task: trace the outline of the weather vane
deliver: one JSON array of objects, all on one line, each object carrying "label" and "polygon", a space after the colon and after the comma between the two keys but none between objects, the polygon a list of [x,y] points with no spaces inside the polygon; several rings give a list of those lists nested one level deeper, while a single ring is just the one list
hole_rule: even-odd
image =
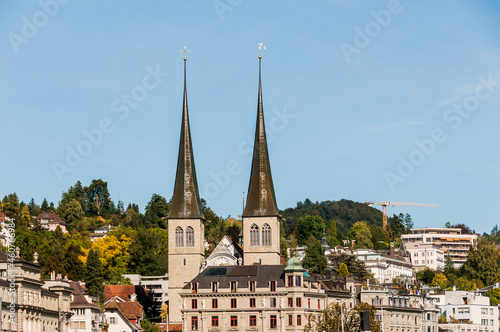
[{"label": "weather vane", "polygon": [[[187,55],[188,52],[189,54],[190,50],[189,51],[185,45],[184,48],[181,50],[180,51],[181,53],[185,53]],[[184,57],[184,61],[188,60],[186,59],[188,58]]]},{"label": "weather vane", "polygon": [[[266,46],[263,45],[263,43],[258,43],[259,47],[258,45],[259,50],[266,50]],[[263,58],[261,57],[263,56],[259,55],[259,59]]]}]

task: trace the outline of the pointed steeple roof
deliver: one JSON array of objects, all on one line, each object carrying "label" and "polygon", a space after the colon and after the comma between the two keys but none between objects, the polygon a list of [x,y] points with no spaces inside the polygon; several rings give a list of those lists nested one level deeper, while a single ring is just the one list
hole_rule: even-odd
[{"label": "pointed steeple roof", "polygon": [[254,148],[249,186],[247,199],[243,214],[244,217],[261,216],[278,216],[278,212],[272,178],[267,143],[265,128],[262,96],[261,73],[261,56],[259,56],[259,77],[258,98],[257,117],[255,137]]},{"label": "pointed steeple roof", "polygon": [[177,169],[173,196],[168,216],[169,219],[191,219],[204,218],[203,216],[197,182],[189,122],[187,98],[186,69],[186,58],[184,58],[184,85],[183,108],[181,129],[178,158]]}]

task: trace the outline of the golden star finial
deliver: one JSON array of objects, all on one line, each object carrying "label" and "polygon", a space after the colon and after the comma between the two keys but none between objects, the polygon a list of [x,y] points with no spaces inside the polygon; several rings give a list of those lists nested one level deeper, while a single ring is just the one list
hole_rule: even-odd
[{"label": "golden star finial", "polygon": [[[182,53],[186,53],[186,54],[190,52],[190,49],[189,51],[185,45],[184,48],[181,50],[179,51]],[[184,62],[185,61],[188,59],[184,58]]]}]

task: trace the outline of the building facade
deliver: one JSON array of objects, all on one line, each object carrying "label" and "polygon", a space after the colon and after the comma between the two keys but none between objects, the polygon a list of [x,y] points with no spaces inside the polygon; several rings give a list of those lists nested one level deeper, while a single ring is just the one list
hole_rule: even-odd
[{"label": "building facade", "polygon": [[316,315],[326,308],[326,293],[321,287],[320,283],[308,275],[301,265],[297,257],[293,257],[288,262],[287,266],[279,265],[266,265],[209,267],[202,273],[185,286],[181,294],[183,307],[182,311],[184,331],[267,331],[271,330],[286,331],[302,331],[305,325],[309,323],[308,318],[311,314]]},{"label": "building facade", "polygon": [[370,249],[358,249],[353,251],[353,253],[359,261],[363,261],[368,272],[372,274],[379,284],[387,284],[392,283],[394,278],[405,277],[413,278],[413,273],[412,264],[404,259],[387,254],[384,252],[377,251]]},{"label": "building facade", "polygon": [[444,253],[437,244],[430,243],[406,243],[405,246],[406,250],[410,253],[411,261],[413,268],[417,271],[421,271],[427,268],[434,270],[443,271],[445,263]]},{"label": "building facade", "polygon": [[67,280],[63,280],[60,276],[53,276],[49,281],[40,281],[41,268],[37,261],[36,252],[32,262],[20,258],[20,250],[16,248],[15,253],[0,251],[0,289],[2,322],[1,331],[32,332],[40,332],[53,331],[70,332],[70,296],[73,291]]},{"label": "building facade", "polygon": [[460,268],[466,260],[469,248],[475,244],[477,240],[477,234],[462,234],[460,228],[416,228],[411,230],[411,234],[402,235],[401,238],[405,245],[410,244],[434,244],[438,248],[443,251],[445,258],[449,257],[453,262],[455,268]]}]

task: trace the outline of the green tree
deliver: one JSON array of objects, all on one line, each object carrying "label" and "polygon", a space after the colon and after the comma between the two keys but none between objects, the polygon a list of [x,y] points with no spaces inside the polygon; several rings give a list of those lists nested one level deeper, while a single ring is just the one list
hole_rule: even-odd
[{"label": "green tree", "polygon": [[288,243],[288,247],[290,250],[290,258],[294,256],[297,252],[297,248],[298,244],[296,239],[294,235],[292,234],[291,233],[288,237],[287,241]]},{"label": "green tree", "polygon": [[298,232],[298,236],[297,240],[299,245],[305,245],[308,241],[311,235],[312,236],[317,239],[320,239],[325,231],[325,224],[323,218],[317,215],[313,216],[308,215],[299,219],[297,222]]},{"label": "green tree", "polygon": [[365,222],[356,222],[352,227],[349,233],[349,237],[356,240],[356,248],[368,248],[373,249],[372,235],[368,226]]},{"label": "green tree", "polygon": [[93,179],[89,187],[84,187],[85,195],[85,205],[89,216],[99,216],[101,215],[106,216],[112,212],[112,204],[109,193],[108,188],[108,183],[100,179]]},{"label": "green tree", "polygon": [[350,273],[349,272],[346,264],[345,263],[341,263],[338,271],[337,274],[342,277],[345,277],[349,276]]},{"label": "green tree", "polygon": [[466,291],[474,290],[477,288],[474,282],[467,279],[468,278],[463,277],[459,277],[455,282],[455,287],[456,285],[457,290],[461,290]]},{"label": "green tree", "polygon": [[142,275],[157,276],[163,275],[167,272],[168,264],[168,231],[157,228],[147,229],[142,228],[138,230],[133,238],[133,245],[130,246],[130,257],[129,268],[132,273],[137,273]]},{"label": "green tree", "polygon": [[341,263],[345,263],[351,276],[353,276],[357,282],[365,282],[369,279],[373,280],[373,276],[367,271],[364,262],[359,260],[353,255],[349,255],[344,253],[332,255],[328,255],[329,268],[333,271],[339,271]]},{"label": "green tree", "polygon": [[145,224],[146,228],[156,225],[164,229],[168,228],[167,227],[166,218],[168,214],[169,210],[169,206],[165,198],[157,194],[153,194],[145,209]]},{"label": "green tree", "polygon": [[307,248],[305,252],[305,257],[303,262],[305,267],[307,267],[312,274],[323,274],[325,269],[327,268],[327,260],[325,255],[324,250],[321,246],[321,242],[312,235],[311,234]]},{"label": "green tree", "polygon": [[288,259],[288,255],[287,251],[288,247],[288,244],[284,236],[281,236],[280,239],[280,254],[282,258]]},{"label": "green tree", "polygon": [[448,281],[445,275],[441,273],[436,273],[430,285],[432,287],[438,287],[443,290],[447,288],[448,286]]},{"label": "green tree", "polygon": [[84,217],[84,213],[82,209],[81,205],[76,199],[72,199],[67,206],[66,211],[65,209],[65,214],[63,217],[67,223],[69,230],[71,230],[75,228],[79,221],[80,222]]},{"label": "green tree", "polygon": [[21,210],[21,214],[20,223],[17,225],[20,226],[29,227],[29,225],[31,221],[31,217],[29,211],[29,209],[27,205],[24,205],[22,209]]},{"label": "green tree", "polygon": [[160,327],[146,319],[143,319],[141,322],[141,326],[144,330],[146,332],[161,332],[161,331]]},{"label": "green tree", "polygon": [[35,202],[33,198],[31,198],[30,202],[28,204],[29,212],[31,216],[38,216],[40,212],[40,208]]},{"label": "green tree", "polygon": [[336,221],[333,219],[328,222],[327,221],[327,226],[326,233],[328,244],[330,247],[334,247],[340,244],[340,242],[337,237],[337,230]]},{"label": "green tree", "polygon": [[44,198],[44,199],[41,206],[41,210],[42,212],[46,212],[50,211],[50,208],[48,202],[46,198]]},{"label": "green tree", "polygon": [[81,280],[84,278],[85,270],[85,266],[79,257],[84,255],[84,253],[79,245],[71,243],[69,243],[66,248],[63,262],[64,264],[64,270],[66,274],[70,280]]},{"label": "green tree", "polygon": [[492,289],[486,292],[485,295],[489,297],[490,301],[490,305],[494,306],[498,306],[496,305],[500,304],[500,288],[494,288],[496,289]]},{"label": "green tree", "polygon": [[99,258],[99,253],[91,249],[88,255],[85,267],[85,273],[84,280],[89,294],[98,297],[101,302],[103,301],[104,281],[104,277],[101,262]]},{"label": "green tree", "polygon": [[433,280],[436,274],[435,271],[432,270],[428,268],[427,268],[423,270],[421,280],[424,284],[429,285]]},{"label": "green tree", "polygon": [[498,252],[493,244],[485,237],[480,237],[474,246],[472,246],[469,250],[466,262],[463,265],[461,269],[462,275],[467,276],[469,280],[476,279],[481,280],[484,284],[489,285],[498,280],[499,270],[497,263]]}]

